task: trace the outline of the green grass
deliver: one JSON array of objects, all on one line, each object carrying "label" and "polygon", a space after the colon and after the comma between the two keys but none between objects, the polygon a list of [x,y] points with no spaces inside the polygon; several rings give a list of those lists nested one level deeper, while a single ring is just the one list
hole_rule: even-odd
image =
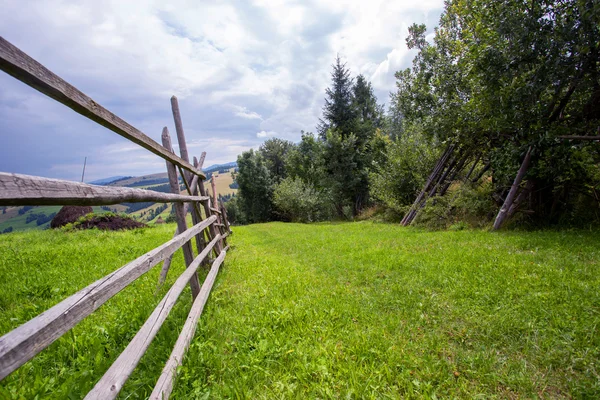
[{"label": "green grass", "polygon": [[[173,398],[600,398],[600,380],[597,363],[600,358],[600,282],[599,232],[509,232],[493,233],[478,231],[434,232],[364,222],[358,223],[308,225],[275,223],[236,227],[230,242],[233,246],[214,288],[177,381]],[[5,333],[89,283],[172,237],[173,224],[130,232],[28,232],[0,236],[0,333]],[[154,296],[158,267],[115,297],[76,328],[0,384],[0,398],[80,398],[92,387],[143,323],[168,287]],[[120,397],[145,398],[150,393],[189,310],[190,296],[187,289]],[[180,252],[169,282],[183,269]]]},{"label": "green grass", "polygon": [[579,232],[493,233],[472,231],[431,232],[367,223],[308,225],[274,223],[237,228],[231,242],[236,245],[219,279],[180,375],[175,398],[250,398],[506,398],[554,397],[599,398],[600,386],[597,363],[600,358],[600,311],[599,234]]},{"label": "green grass", "polygon": [[[106,232],[95,230],[66,232],[53,230],[20,232],[0,236],[0,335],[10,331],[75,292],[173,237],[175,226],[169,225],[126,232]],[[125,347],[183,269],[181,252],[177,251],[166,284],[159,292],[155,292],[160,266],[156,267],[112,299],[43,352],[0,383],[0,398],[82,398],[93,386]],[[191,303],[191,296],[187,288],[138,368],[122,392],[122,398],[145,398],[144,393],[151,389],[174,345],[178,332],[183,325]]]}]

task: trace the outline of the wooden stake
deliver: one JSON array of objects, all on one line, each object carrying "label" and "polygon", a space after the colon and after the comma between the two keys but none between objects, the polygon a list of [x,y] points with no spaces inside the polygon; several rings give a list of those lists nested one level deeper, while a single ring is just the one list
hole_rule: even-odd
[{"label": "wooden stake", "polygon": [[444,152],[436,164],[426,183],[413,204],[401,222],[402,226],[406,226],[410,224],[416,215],[417,212],[420,207],[425,195],[429,190],[431,186],[434,182],[443,169],[447,160],[451,154],[454,148],[454,145],[449,145]]},{"label": "wooden stake", "polygon": [[[189,157],[186,140],[177,98],[176,96],[171,96],[171,104],[174,121],[176,128],[177,137],[180,151],[180,156],[184,161],[189,162]],[[190,173],[185,173],[181,168],[182,177],[190,195],[193,196],[195,191],[196,191],[198,179],[194,181]],[[192,210],[192,220],[194,225],[200,222],[202,218],[199,207],[196,203],[195,206]],[[196,236],[196,244],[199,253],[205,247],[204,235],[203,233]]]},{"label": "wooden stake", "polygon": [[[179,193],[179,186],[176,169],[174,165],[166,160],[166,164],[169,181],[172,193]],[[175,203],[174,205],[179,233],[187,230],[187,226],[182,203]],[[185,261],[187,267],[193,262],[194,258],[192,248],[190,242],[186,242],[182,247]],[[191,288],[193,299],[197,296],[200,290],[200,286],[197,273],[194,273],[189,282]],[[171,140],[167,127],[163,127],[162,140],[163,145],[167,150],[172,151]]]}]

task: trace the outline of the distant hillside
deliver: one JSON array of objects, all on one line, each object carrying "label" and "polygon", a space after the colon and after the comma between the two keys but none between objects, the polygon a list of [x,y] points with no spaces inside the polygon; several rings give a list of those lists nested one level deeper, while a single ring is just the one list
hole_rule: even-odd
[{"label": "distant hillside", "polygon": [[148,186],[156,184],[163,184],[168,182],[167,173],[160,173],[147,175],[136,177],[128,177],[111,182],[108,186],[134,187],[143,188],[144,186]]},{"label": "distant hillside", "polygon": [[131,178],[127,176],[115,176],[111,177],[97,180],[91,182],[87,182],[90,184],[97,185],[107,185],[115,181],[117,181],[126,178]]},{"label": "distant hillside", "polygon": [[228,170],[232,168],[237,168],[237,162],[233,161],[235,162],[231,162],[223,164],[215,164],[205,168],[203,168],[204,173],[208,173],[219,170]]}]

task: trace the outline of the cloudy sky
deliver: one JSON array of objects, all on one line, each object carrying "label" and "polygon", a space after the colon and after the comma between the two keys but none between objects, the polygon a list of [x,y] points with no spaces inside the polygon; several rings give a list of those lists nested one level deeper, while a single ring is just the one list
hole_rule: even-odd
[{"label": "cloudy sky", "polygon": [[[414,22],[426,23],[430,31],[436,25],[443,7],[443,0],[349,1],[291,1],[283,0],[219,1],[71,1],[49,0],[42,1],[0,0],[0,35],[108,109],[159,142],[163,125],[175,133],[169,99],[173,94],[178,97],[191,156],[207,151],[205,166],[232,161],[244,150],[257,147],[265,140],[274,136],[298,142],[301,130],[314,131],[323,106],[324,90],[329,85],[331,65],[338,53],[355,75],[362,73],[372,82],[380,103],[388,103],[389,92],[395,90],[394,72],[410,66],[414,53],[405,47],[406,28]],[[86,181],[117,175],[140,175],[165,171],[164,161],[0,71],[0,171],[20,173],[72,180],[80,180],[84,157],[88,158]]]}]

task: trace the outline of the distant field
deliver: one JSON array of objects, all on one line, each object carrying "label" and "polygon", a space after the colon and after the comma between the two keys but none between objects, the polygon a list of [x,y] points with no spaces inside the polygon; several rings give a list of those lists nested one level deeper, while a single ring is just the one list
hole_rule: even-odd
[{"label": "distant field", "polygon": [[[175,387],[174,399],[231,398],[371,398],[375,399],[434,398],[600,398],[598,362],[600,355],[600,249],[600,232],[431,232],[392,225],[362,222],[334,224],[292,224],[274,223],[235,227],[229,254],[210,297]],[[33,231],[0,236],[0,334],[6,332],[107,273],[173,236],[175,223],[132,232],[73,232]],[[131,288],[123,291],[87,320],[0,384],[0,398],[81,398],[107,369],[168,289],[168,285],[154,295],[158,266]],[[176,339],[191,301],[187,289],[119,398],[142,399],[148,396]],[[183,270],[181,252],[176,253],[175,273]]]},{"label": "distant field", "polygon": [[[231,173],[235,170],[232,168],[226,173],[222,173],[214,172],[212,176],[215,177],[216,190],[217,194],[222,195],[234,194],[237,193],[237,189],[232,189],[228,186],[233,183],[233,179]],[[212,197],[212,188],[211,179],[205,182],[205,186]]]},{"label": "distant field", "polygon": [[[3,232],[7,227],[12,227],[14,232],[32,229],[47,229],[50,225],[50,221],[47,222],[41,225],[37,225],[35,220],[27,223],[27,217],[33,214],[41,214],[49,215],[58,212],[63,206],[39,206],[27,211],[23,214],[19,216],[18,211],[23,207],[8,207],[6,214],[0,214],[0,232]],[[125,207],[118,205],[110,206],[111,209],[115,209],[119,212],[125,211]],[[92,207],[95,213],[102,213],[107,212],[99,207]]]}]

